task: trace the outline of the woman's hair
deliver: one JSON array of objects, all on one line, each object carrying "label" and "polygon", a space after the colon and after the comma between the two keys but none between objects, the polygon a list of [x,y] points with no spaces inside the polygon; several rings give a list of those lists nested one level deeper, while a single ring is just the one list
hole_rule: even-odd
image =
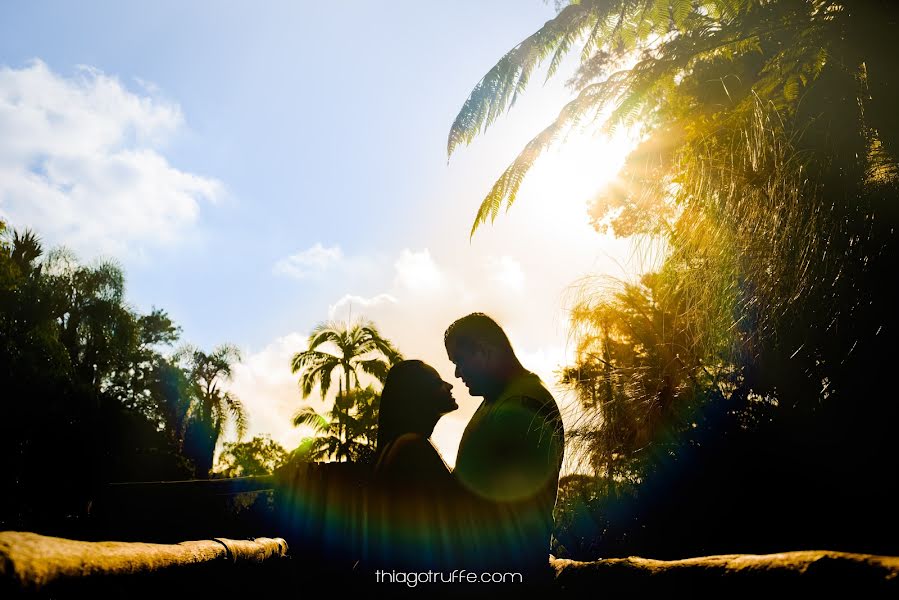
[{"label": "woman's hair", "polygon": [[419,402],[423,387],[427,383],[433,380],[433,372],[430,366],[420,360],[404,360],[394,365],[388,373],[381,396],[378,421],[377,454],[380,454],[387,444],[405,433],[417,430],[427,416],[422,413],[425,403]]}]

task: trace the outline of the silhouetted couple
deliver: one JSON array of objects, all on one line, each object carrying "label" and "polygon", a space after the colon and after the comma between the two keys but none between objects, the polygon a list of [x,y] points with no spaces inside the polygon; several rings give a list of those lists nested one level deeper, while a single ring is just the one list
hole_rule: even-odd
[{"label": "silhouetted couple", "polygon": [[445,345],[450,360],[456,365],[455,375],[463,380],[472,395],[484,398],[465,429],[458,449],[455,470],[451,471],[429,439],[438,420],[458,407],[451,393],[452,385],[442,380],[436,370],[421,361],[409,360],[396,364],[388,374],[381,398],[373,499],[369,506],[368,564],[371,568],[416,571],[514,572],[523,574],[526,584],[549,579],[548,557],[560,468],[564,450],[564,434],[559,410],[552,396],[538,377],[521,366],[503,330],[488,316],[476,312],[453,323],[445,332]]}]

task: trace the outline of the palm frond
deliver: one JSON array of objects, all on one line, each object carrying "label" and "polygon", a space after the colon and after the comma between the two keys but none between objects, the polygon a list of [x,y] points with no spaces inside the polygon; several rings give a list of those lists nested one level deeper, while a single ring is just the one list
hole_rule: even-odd
[{"label": "palm frond", "polygon": [[336,358],[332,355],[316,350],[306,350],[295,353],[291,359],[291,372],[296,373],[303,370],[320,364],[330,358]]},{"label": "palm frond", "polygon": [[376,351],[384,355],[388,360],[391,365],[404,359],[399,351],[389,340],[382,335],[373,322],[366,322],[361,328],[367,339],[374,347]]},{"label": "palm frond", "polygon": [[13,231],[11,259],[23,271],[28,269],[43,253],[42,243],[38,235],[30,229],[27,229],[22,232],[17,231]]},{"label": "palm frond", "polygon": [[299,384],[304,398],[310,394],[316,383],[320,384],[322,395],[326,395],[331,386],[331,378],[333,370],[338,367],[340,363],[338,358],[330,354],[313,351],[316,355],[304,361],[300,361],[300,367],[296,370],[302,370]]},{"label": "palm frond", "polygon": [[317,324],[313,329],[308,338],[308,350],[314,350],[319,346],[329,342],[339,345],[341,334],[341,330],[340,325],[329,321]]},{"label": "palm frond", "polygon": [[227,407],[233,421],[234,421],[238,440],[242,439],[246,433],[249,425],[248,415],[242,402],[237,396],[230,392],[226,392],[223,396],[224,403]]},{"label": "palm frond", "polygon": [[317,432],[324,433],[329,430],[330,424],[328,420],[318,413],[312,408],[307,406],[300,409],[292,418],[292,423],[295,427],[304,426],[312,427]]},{"label": "palm frond", "polygon": [[370,359],[368,360],[360,361],[359,364],[364,372],[377,378],[379,382],[384,383],[386,379],[390,366],[386,361],[379,359]]}]

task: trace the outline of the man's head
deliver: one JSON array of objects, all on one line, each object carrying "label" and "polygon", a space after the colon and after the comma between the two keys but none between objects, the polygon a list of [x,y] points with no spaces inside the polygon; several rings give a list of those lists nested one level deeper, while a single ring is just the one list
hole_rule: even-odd
[{"label": "man's head", "polygon": [[504,331],[493,319],[482,313],[472,313],[453,322],[446,331],[444,337],[445,345],[449,359],[456,365],[455,376],[462,379],[472,396],[487,396],[499,392],[502,388],[508,375],[516,368],[521,368]]}]

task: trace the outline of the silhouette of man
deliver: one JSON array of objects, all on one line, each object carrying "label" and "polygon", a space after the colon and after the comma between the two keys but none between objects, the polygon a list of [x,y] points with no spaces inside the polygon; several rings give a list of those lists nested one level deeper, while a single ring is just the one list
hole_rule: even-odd
[{"label": "silhouette of man", "polygon": [[456,365],[455,376],[462,379],[472,395],[484,398],[465,429],[459,446],[454,473],[457,480],[475,500],[474,540],[472,547],[480,567],[522,572],[531,582],[546,581],[550,575],[548,559],[560,470],[564,453],[564,432],[559,409],[551,394],[538,376],[524,368],[517,358],[505,333],[495,321],[483,313],[473,313],[454,322],[445,332],[445,346],[450,360]]}]

